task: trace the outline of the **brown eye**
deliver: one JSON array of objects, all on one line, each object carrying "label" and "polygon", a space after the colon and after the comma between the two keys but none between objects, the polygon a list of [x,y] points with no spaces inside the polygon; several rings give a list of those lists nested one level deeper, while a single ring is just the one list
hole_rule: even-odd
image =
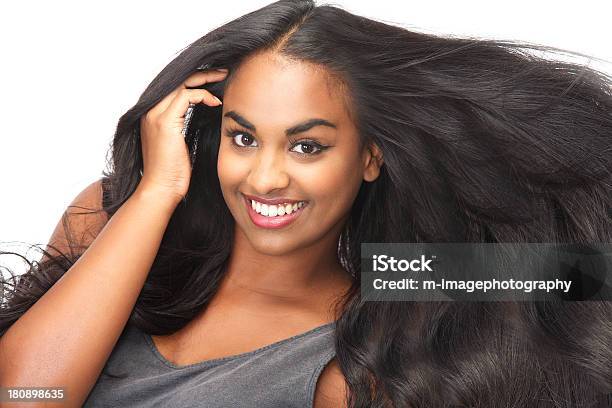
[{"label": "brown eye", "polygon": [[[322,153],[326,150],[332,146],[322,144],[315,139],[308,138],[297,141],[293,141],[292,149],[294,152],[301,156],[308,157],[313,157],[318,155]],[[293,150],[293,149],[298,148],[302,151]]]},{"label": "brown eye", "polygon": [[305,142],[295,143],[294,147],[302,147],[301,152],[299,151],[295,152],[303,155],[313,155],[317,154],[322,150],[321,146],[313,143],[311,143]]},{"label": "brown eye", "polygon": [[227,136],[232,138],[232,143],[239,147],[253,147],[251,144],[254,140],[253,136],[247,132],[237,131],[228,131]]}]

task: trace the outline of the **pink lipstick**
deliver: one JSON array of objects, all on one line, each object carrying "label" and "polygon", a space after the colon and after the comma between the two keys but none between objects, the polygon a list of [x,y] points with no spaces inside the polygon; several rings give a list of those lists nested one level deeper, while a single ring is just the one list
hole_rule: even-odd
[{"label": "pink lipstick", "polygon": [[286,214],[281,216],[277,216],[271,217],[262,215],[258,213],[253,209],[251,204],[251,200],[245,196],[244,200],[249,216],[255,225],[263,228],[272,229],[283,228],[291,223],[300,216],[304,209],[308,206],[308,202],[305,202],[303,206],[290,214]]}]

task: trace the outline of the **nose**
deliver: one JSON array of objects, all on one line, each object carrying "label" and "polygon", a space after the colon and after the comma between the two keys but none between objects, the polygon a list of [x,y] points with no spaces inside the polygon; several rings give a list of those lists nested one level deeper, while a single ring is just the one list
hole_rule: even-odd
[{"label": "nose", "polygon": [[254,159],[252,167],[247,178],[247,182],[257,193],[263,196],[275,190],[281,190],[287,187],[289,183],[289,177],[284,166],[285,164],[283,158],[271,152],[269,154],[261,153]]}]

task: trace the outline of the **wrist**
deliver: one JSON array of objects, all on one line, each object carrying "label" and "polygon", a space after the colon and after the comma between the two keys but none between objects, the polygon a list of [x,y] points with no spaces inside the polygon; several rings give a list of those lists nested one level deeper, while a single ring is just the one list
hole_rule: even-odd
[{"label": "wrist", "polygon": [[150,203],[154,203],[174,213],[175,208],[181,201],[183,197],[177,193],[161,187],[149,185],[140,184],[136,189],[133,195],[136,199]]}]

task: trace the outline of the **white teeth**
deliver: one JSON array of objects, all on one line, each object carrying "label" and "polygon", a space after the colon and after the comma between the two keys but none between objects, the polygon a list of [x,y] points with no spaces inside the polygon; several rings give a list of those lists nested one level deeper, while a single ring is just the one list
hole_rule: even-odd
[{"label": "white teeth", "polygon": [[269,205],[268,208],[268,215],[271,216],[276,216],[278,213],[278,206],[276,205]]},{"label": "white teeth", "polygon": [[291,213],[304,206],[306,204],[303,202],[292,203],[294,204],[289,203],[277,205],[273,205],[263,204],[254,200],[251,200],[251,205],[254,210],[258,213],[262,215],[272,217],[276,216],[280,216]]}]

